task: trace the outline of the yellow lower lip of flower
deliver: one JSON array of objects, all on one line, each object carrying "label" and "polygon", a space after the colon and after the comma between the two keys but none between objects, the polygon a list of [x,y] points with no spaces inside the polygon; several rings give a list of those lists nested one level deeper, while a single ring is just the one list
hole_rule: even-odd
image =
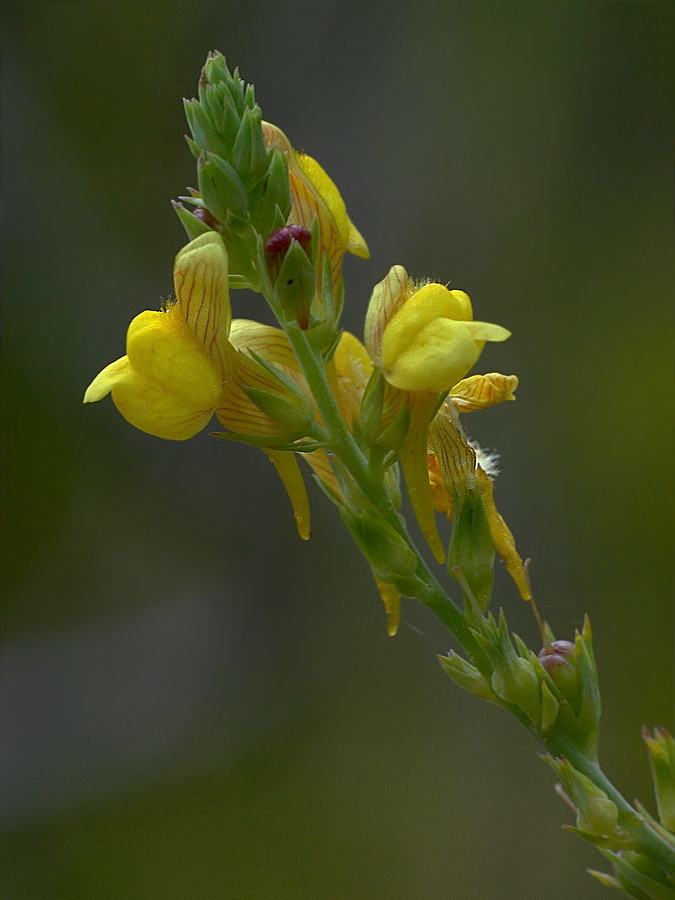
[{"label": "yellow lower lip of flower", "polygon": [[127,355],[104,369],[89,387],[84,402],[99,400],[110,392],[117,408],[126,420],[140,430],[158,437],[175,440],[188,439],[205,427],[212,416],[223,390],[222,380],[212,360],[206,353],[174,307],[167,312],[146,311],[137,316],[130,325],[127,338]]}]

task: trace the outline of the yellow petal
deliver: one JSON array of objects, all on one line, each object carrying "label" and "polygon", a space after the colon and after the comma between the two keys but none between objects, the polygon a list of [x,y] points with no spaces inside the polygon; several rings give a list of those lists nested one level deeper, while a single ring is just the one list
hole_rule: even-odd
[{"label": "yellow petal", "polygon": [[345,499],[332,468],[328,455],[325,450],[321,449],[308,453],[303,453],[302,457],[305,463],[309,465],[313,472],[323,485],[339,502],[344,503]]},{"label": "yellow petal", "polygon": [[401,594],[393,585],[380,581],[376,579],[376,584],[386,611],[387,619],[387,632],[389,636],[395,636],[398,630],[400,615],[400,608]]},{"label": "yellow petal", "polygon": [[364,337],[365,346],[373,361],[379,365],[381,361],[381,353],[382,337],[388,324],[411,295],[413,287],[410,277],[403,266],[397,265],[390,269],[386,277],[374,287],[369,303],[365,320]]},{"label": "yellow petal", "polygon": [[104,398],[112,389],[116,384],[128,376],[130,369],[128,357],[124,356],[107,366],[99,373],[86,390],[83,403],[96,402]]},{"label": "yellow petal", "polygon": [[347,215],[346,207],[337,187],[319,163],[308,155],[296,153],[296,159],[300,167],[316,189],[328,208],[336,223],[342,245],[349,251],[362,258],[369,258],[369,251],[364,240]]},{"label": "yellow petal", "polygon": [[268,457],[273,464],[287,492],[293,508],[297,530],[301,539],[308,540],[310,536],[310,514],[309,501],[305,484],[295,454],[288,451],[277,451],[266,449],[265,451]]},{"label": "yellow petal", "polygon": [[438,562],[442,563],[445,559],[445,551],[438,532],[429,481],[427,463],[427,446],[430,421],[436,404],[436,397],[429,392],[409,394],[411,414],[409,430],[400,453],[400,461],[412,507],[422,532]]},{"label": "yellow petal", "polygon": [[492,482],[482,469],[478,467],[478,484],[494,544],[509,574],[515,583],[523,600],[532,601],[532,595],[522,559],[517,551],[514,537],[495,505]]},{"label": "yellow petal", "polygon": [[200,235],[183,248],[176,257],[174,267],[174,283],[177,302],[185,321],[224,377],[226,373],[225,348],[230,330],[231,310],[229,295],[229,281],[228,258],[222,239],[214,231]]},{"label": "yellow petal", "polygon": [[[286,135],[271,123],[263,122],[262,126],[265,143],[268,147],[276,143],[285,153],[288,160],[292,207],[288,221],[310,228],[315,217],[318,221],[321,247],[327,252],[334,287],[341,279],[341,265],[346,250],[367,258],[368,251],[364,241],[347,216],[345,206],[337,188],[319,164],[310,157],[295,153]],[[320,256],[317,267],[317,288],[320,293],[322,280],[322,260]]]},{"label": "yellow petal", "polygon": [[230,342],[237,349],[245,352],[252,351],[257,355],[268,361],[299,372],[300,368],[295,355],[284,332],[278,328],[247,319],[233,319],[230,334]]},{"label": "yellow petal", "polygon": [[468,412],[486,408],[502,402],[515,400],[514,392],[518,385],[518,378],[514,375],[503,375],[499,373],[490,373],[483,375],[474,375],[462,380],[450,390],[450,399],[458,412]]},{"label": "yellow petal", "polygon": [[443,285],[436,283],[429,283],[413,293],[405,302],[386,326],[382,341],[382,349],[383,363],[385,354],[391,359],[403,353],[413,339],[428,326],[434,324],[440,319],[444,319],[469,322],[472,318],[471,304],[468,296],[462,292],[449,290]]},{"label": "yellow petal", "polygon": [[167,312],[143,312],[130,324],[127,341],[128,369],[112,387],[113,401],[124,418],[140,430],[165,439],[183,440],[192,436],[205,427],[213,413],[223,389],[222,377],[180,315],[172,312],[175,307]]},{"label": "yellow petal", "polygon": [[384,376],[391,384],[403,390],[443,392],[458,382],[479,359],[481,348],[467,327],[468,323],[447,319],[438,319],[423,328],[420,332],[411,335],[405,347],[388,343],[389,328],[385,332],[382,348],[382,363]]},{"label": "yellow petal", "polygon": [[369,355],[361,342],[351,332],[343,331],[333,357],[338,377],[346,380],[362,393],[366,386],[373,370],[373,365]]}]

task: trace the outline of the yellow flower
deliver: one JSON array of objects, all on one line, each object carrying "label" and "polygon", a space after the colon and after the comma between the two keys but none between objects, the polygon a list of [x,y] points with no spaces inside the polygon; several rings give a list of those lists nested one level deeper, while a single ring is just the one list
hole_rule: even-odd
[{"label": "yellow flower", "polygon": [[[474,321],[470,298],[462,291],[451,291],[439,283],[415,284],[403,266],[394,266],[373,291],[367,313],[365,327],[365,345],[375,365],[379,367],[391,390],[399,392],[410,410],[410,427],[399,455],[412,507],[423,534],[438,561],[444,561],[445,553],[437,528],[428,476],[427,451],[429,427],[438,405],[439,395],[455,387],[477,361],[486,341],[503,341],[511,335],[506,329],[494,324]],[[468,403],[473,402],[471,386],[466,389]]]},{"label": "yellow flower", "polygon": [[216,409],[224,389],[230,365],[227,352],[231,315],[228,282],[228,260],[222,241],[216,233],[208,233],[197,238],[180,251],[176,258],[174,269],[176,303],[161,311],[146,311],[135,317],[127,332],[127,355],[107,366],[92,382],[85,393],[84,402],[96,402],[111,392],[113,401],[126,420],[144,432],[167,439],[183,440],[191,437],[205,427]]},{"label": "yellow flower", "polygon": [[[318,162],[308,155],[297,153],[284,133],[274,125],[264,122],[262,127],[266,146],[276,144],[284,151],[288,160],[292,207],[288,222],[311,228],[313,220],[317,218],[321,245],[328,255],[334,286],[340,280],[342,260],[346,251],[363,258],[369,258],[369,250],[363,238],[350,220],[343,200],[335,184]],[[319,259],[319,280],[321,277],[321,259]]]},{"label": "yellow flower", "polygon": [[227,255],[220,236],[211,231],[196,238],[178,253],[174,267],[175,302],[162,311],[146,311],[135,317],[127,332],[127,355],[105,367],[88,387],[83,402],[97,402],[109,393],[123,417],[140,430],[165,439],[186,440],[205,428],[215,412],[222,424],[235,434],[258,439],[283,481],[291,499],[300,537],[309,537],[309,511],[306,491],[294,453],[274,449],[297,436],[289,432],[290,424],[263,411],[246,393],[247,387],[278,400],[291,411],[298,398],[269,371],[248,354],[254,352],[296,380],[300,393],[306,390],[289,344],[282,330],[246,320],[232,320],[229,296]]},{"label": "yellow flower", "polygon": [[429,283],[417,289],[394,315],[383,330],[381,350],[383,374],[389,382],[400,389],[413,391],[428,390],[438,393],[448,390],[462,378],[476,363],[486,341],[504,341],[511,333],[499,325],[474,321],[470,298],[463,291],[449,290],[439,283]]}]

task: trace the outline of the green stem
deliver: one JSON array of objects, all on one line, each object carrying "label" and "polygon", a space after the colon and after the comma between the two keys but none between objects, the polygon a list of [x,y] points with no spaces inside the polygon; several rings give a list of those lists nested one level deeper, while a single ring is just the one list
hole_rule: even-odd
[{"label": "green stem", "polygon": [[[448,596],[437,580],[408,534],[405,524],[395,508],[381,478],[381,465],[375,465],[361,450],[343,417],[326,375],[324,359],[312,347],[305,333],[293,324],[284,323],[284,329],[316,402],[333,451],[347,468],[361,491],[377,508],[387,521],[406,541],[418,559],[416,574],[421,586],[416,592],[416,598],[430,608],[461,644],[483,674],[489,679],[492,671],[488,658],[471,633],[466,617]],[[530,720],[518,707],[509,705],[509,710],[541,745],[556,756],[565,756],[576,770],[584,774],[615,803],[619,811],[619,821],[635,842],[635,846],[660,865],[667,873],[675,873],[675,848],[646,823],[606,777],[596,762],[587,758],[572,744],[564,740],[546,741],[532,727]]]},{"label": "green stem", "polygon": [[371,469],[368,460],[357,444],[342,415],[326,375],[323,359],[318,358],[305,333],[293,325],[286,325],[285,331],[311,390],[326,429],[330,434],[334,449],[350,472],[363,494],[372,501],[386,520],[406,541],[418,559],[416,575],[424,585],[417,598],[431,609],[462,645],[469,655],[474,658],[484,674],[491,672],[487,658],[471,633],[465,617],[447,595],[429,568],[411,539],[377,472]]}]

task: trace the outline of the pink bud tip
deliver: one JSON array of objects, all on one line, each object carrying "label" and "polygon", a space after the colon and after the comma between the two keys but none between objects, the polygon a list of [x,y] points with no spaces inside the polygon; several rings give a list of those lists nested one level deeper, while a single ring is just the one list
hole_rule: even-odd
[{"label": "pink bud tip", "polygon": [[562,668],[570,665],[569,657],[574,656],[575,645],[569,641],[559,640],[551,643],[549,647],[543,649],[539,654],[539,659],[542,665],[550,675]]},{"label": "pink bud tip", "polygon": [[197,207],[192,211],[194,216],[205,224],[214,229],[219,223],[215,218],[208,210],[201,207]]},{"label": "pink bud tip", "polygon": [[265,243],[264,248],[267,253],[272,254],[285,254],[290,247],[293,240],[297,241],[306,252],[308,250],[311,239],[311,234],[309,230],[303,226],[298,224],[292,224],[276,230],[269,237]]}]

